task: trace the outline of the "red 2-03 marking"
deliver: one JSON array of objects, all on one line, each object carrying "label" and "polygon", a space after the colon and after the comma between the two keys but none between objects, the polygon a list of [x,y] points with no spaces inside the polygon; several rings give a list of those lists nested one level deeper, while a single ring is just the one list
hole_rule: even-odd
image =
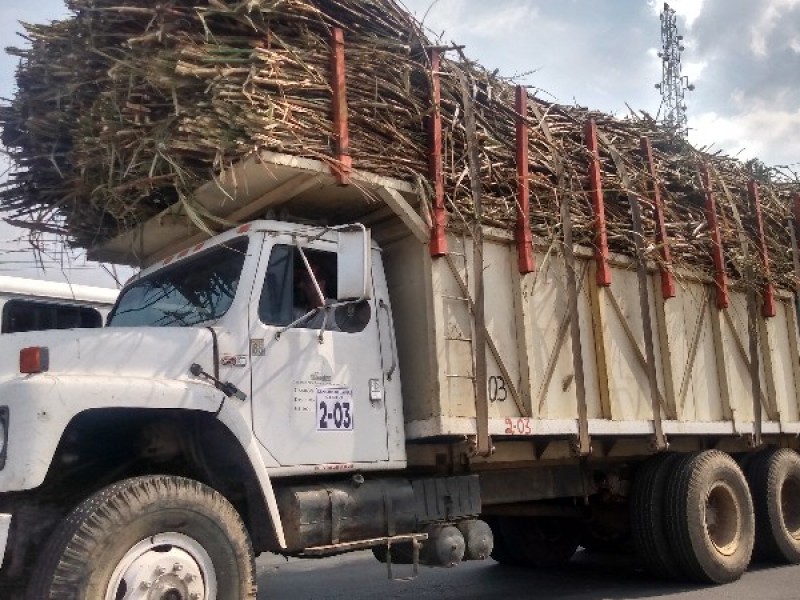
[{"label": "red 2-03 marking", "polygon": [[530,418],[521,418],[516,419],[508,418],[505,419],[505,434],[510,435],[525,435],[533,433],[530,421]]}]

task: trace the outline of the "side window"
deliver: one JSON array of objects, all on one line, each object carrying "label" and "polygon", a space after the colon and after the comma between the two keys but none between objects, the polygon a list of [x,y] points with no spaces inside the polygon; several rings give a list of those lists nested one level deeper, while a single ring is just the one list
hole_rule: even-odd
[{"label": "side window", "polygon": [[285,245],[276,245],[272,250],[262,291],[259,306],[259,317],[265,324],[283,326],[289,325],[293,320],[293,287],[294,251],[293,247]]},{"label": "side window", "polygon": [[[285,327],[311,312],[306,319],[295,324],[297,328],[320,329],[324,322],[326,330],[354,332],[363,330],[369,320],[369,307],[368,303],[347,304],[328,310],[323,310],[312,279],[299,251],[292,245],[277,245],[272,249],[259,304],[259,317],[264,324]],[[335,253],[308,249],[303,250],[327,305],[336,304],[337,286],[337,262]],[[357,314],[357,323],[353,318]]]},{"label": "side window", "polygon": [[102,326],[102,317],[99,311],[93,308],[61,303],[16,299],[11,299],[4,305],[2,315],[2,333],[9,333],[55,329],[86,328],[98,328]]}]

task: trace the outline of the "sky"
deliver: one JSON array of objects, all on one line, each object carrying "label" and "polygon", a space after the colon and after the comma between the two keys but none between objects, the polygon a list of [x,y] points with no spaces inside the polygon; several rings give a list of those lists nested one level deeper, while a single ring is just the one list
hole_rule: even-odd
[{"label": "sky", "polygon": [[[466,55],[507,76],[520,75],[520,82],[534,86],[541,97],[564,103],[574,103],[624,116],[630,107],[656,115],[661,100],[654,86],[661,78],[659,14],[664,3],[651,0],[442,0],[405,0],[406,6],[447,42],[464,43]],[[670,4],[677,12],[679,30],[684,36],[683,72],[696,87],[687,94],[690,142],[744,158],[758,157],[769,165],[800,165],[800,0],[673,0]],[[23,234],[4,224],[0,229],[0,274],[15,274],[51,279],[70,278],[73,282],[112,285],[113,281],[104,271],[84,266],[80,258],[72,260],[74,268],[66,272],[60,264],[51,264],[45,271],[28,269],[31,259],[22,257],[23,269],[16,263],[22,255],[13,252],[13,263],[8,252],[21,246],[13,241]],[[17,34],[19,21],[41,22],[65,16],[64,0],[0,0],[0,47],[25,43]],[[15,59],[4,54],[0,56],[0,98],[13,95]]]},{"label": "sky", "polygon": [[[406,0],[406,4],[432,30],[443,35],[443,40],[465,44],[467,54],[491,69],[498,68],[506,75],[529,73],[522,81],[541,89],[540,96],[565,103],[574,103],[624,116],[630,107],[656,115],[661,99],[653,84],[661,81],[661,60],[657,55],[661,44],[659,15],[664,3],[650,0],[515,0],[439,0],[431,6],[431,0]],[[697,88],[687,96],[691,142],[745,158],[758,157],[769,165],[800,163],[800,0],[672,0],[669,5],[677,11],[679,32],[684,35],[683,72]]]}]

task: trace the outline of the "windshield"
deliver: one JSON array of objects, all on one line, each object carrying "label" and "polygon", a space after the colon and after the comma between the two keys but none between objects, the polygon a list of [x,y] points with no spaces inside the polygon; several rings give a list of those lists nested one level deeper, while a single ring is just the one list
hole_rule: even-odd
[{"label": "windshield", "polygon": [[109,316],[108,326],[191,326],[199,323],[217,320],[227,312],[234,299],[248,246],[248,238],[244,237],[216,247],[196,256],[156,272],[132,284],[123,291],[117,304]]}]

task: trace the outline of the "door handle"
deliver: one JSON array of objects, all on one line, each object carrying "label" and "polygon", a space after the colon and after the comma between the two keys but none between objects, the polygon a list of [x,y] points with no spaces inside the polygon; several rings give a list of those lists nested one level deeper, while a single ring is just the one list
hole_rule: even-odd
[{"label": "door handle", "polygon": [[378,303],[379,309],[384,311],[386,315],[387,324],[389,332],[389,337],[391,357],[391,366],[385,374],[388,381],[390,381],[397,366],[397,358],[395,352],[395,340],[391,315],[388,306],[384,300],[380,299]]}]

